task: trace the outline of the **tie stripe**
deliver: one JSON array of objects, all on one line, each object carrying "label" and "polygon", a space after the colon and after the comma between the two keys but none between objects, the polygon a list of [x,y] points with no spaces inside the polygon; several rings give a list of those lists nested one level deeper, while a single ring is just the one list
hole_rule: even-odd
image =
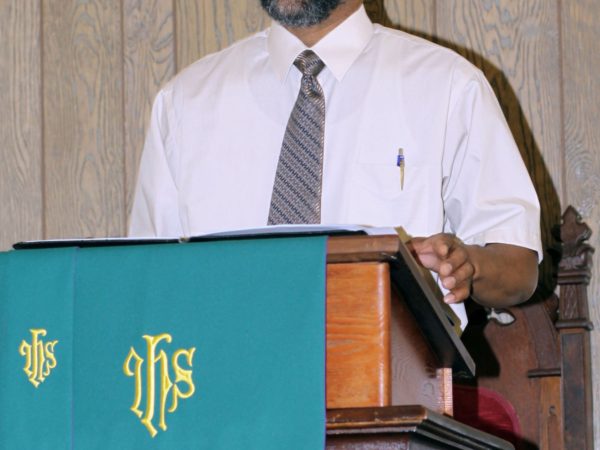
[{"label": "tie stripe", "polygon": [[323,92],[316,77],[325,65],[313,51],[307,50],[299,55],[293,64],[303,73],[300,90],[285,131],[274,184],[268,221],[269,225],[291,223],[320,223],[322,174],[325,115],[325,102]]}]

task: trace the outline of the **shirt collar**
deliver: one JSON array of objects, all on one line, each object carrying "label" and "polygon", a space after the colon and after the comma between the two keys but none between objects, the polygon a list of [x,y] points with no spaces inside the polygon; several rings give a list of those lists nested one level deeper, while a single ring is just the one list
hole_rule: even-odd
[{"label": "shirt collar", "polygon": [[[350,16],[311,48],[322,60],[338,81],[342,79],[350,67],[367,45],[373,33],[373,25],[366,13],[363,5]],[[300,40],[277,22],[273,22],[269,31],[267,45],[272,66],[281,81],[285,80],[295,59],[306,47]]]}]

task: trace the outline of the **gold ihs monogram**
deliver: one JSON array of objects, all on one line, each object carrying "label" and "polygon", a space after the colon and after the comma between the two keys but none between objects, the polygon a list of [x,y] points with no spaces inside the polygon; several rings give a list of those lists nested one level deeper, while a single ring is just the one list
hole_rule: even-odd
[{"label": "gold ihs monogram", "polygon": [[[194,394],[195,388],[192,378],[192,360],[196,348],[180,349],[174,352],[171,358],[171,364],[174,374],[174,382],[169,375],[169,360],[164,350],[157,351],[157,345],[163,340],[170,344],[172,340],[171,335],[164,333],[156,336],[143,335],[143,338],[146,342],[146,360],[140,357],[132,346],[124,362],[123,369],[126,376],[134,377],[135,388],[133,404],[130,409],[140,418],[142,423],[148,430],[152,437],[156,437],[157,431],[153,424],[153,418],[155,413],[156,403],[155,392],[158,393],[159,399],[158,411],[159,417],[158,427],[166,432],[167,428],[165,417],[166,411],[170,413],[175,412],[178,406],[178,399],[187,399]],[[144,413],[139,409],[143,395],[144,371],[145,379],[146,407]],[[180,364],[180,357],[184,357],[189,369],[183,369]],[[171,393],[171,405],[167,411],[166,406],[169,395]],[[186,386],[185,392],[178,387],[180,383]],[[142,368],[146,363],[145,372]]]},{"label": "gold ihs monogram", "polygon": [[24,370],[29,380],[36,388],[49,376],[51,372],[57,365],[57,361],[54,353],[54,349],[59,340],[56,340],[44,343],[41,337],[45,337],[48,332],[44,329],[31,329],[32,339],[31,343],[27,343],[24,339],[19,346],[19,354],[25,357],[25,363]]}]

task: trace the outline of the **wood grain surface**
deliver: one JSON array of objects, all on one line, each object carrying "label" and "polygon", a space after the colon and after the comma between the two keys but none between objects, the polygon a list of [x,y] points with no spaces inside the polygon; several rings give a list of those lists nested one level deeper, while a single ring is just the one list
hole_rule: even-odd
[{"label": "wood grain surface", "polygon": [[[59,6],[52,0],[1,0],[0,17],[0,249],[8,249],[13,241],[38,238],[122,235],[126,230],[126,218],[150,105],[160,85],[174,73],[204,55],[220,49],[267,26],[269,22],[256,0],[63,0]],[[595,231],[590,243],[600,250],[600,210],[598,205],[600,181],[600,127],[596,124],[600,113],[600,86],[598,48],[600,40],[600,1],[590,0],[366,0],[370,16],[378,22],[414,32],[460,52],[482,69],[493,85],[541,198],[544,241],[547,248],[554,244],[549,231],[569,202],[573,204]],[[553,261],[547,252],[541,282],[543,291],[554,287],[551,276]],[[589,298],[600,298],[600,264],[595,266]],[[600,423],[600,380],[595,386],[596,424]],[[600,361],[600,334],[594,331],[594,361]],[[600,327],[600,306],[593,305],[592,320]],[[600,425],[596,425],[596,444],[600,448]]]},{"label": "wood grain surface", "polygon": [[41,68],[40,11],[39,2],[35,0],[12,0],[0,2],[0,187],[0,249],[6,249],[15,241],[41,238],[43,234],[42,159],[41,100]]},{"label": "wood grain surface", "polygon": [[390,363],[390,296],[391,290],[389,268],[387,263],[356,263],[352,264],[327,264],[327,390],[327,408],[337,408],[379,406],[389,406],[392,396],[390,381],[391,368]]},{"label": "wood grain surface", "polygon": [[[564,180],[566,201],[577,208],[591,228],[593,233],[589,243],[597,249],[596,258],[600,249],[600,153],[600,128],[597,123],[600,112],[600,59],[599,55],[600,47],[600,3],[596,0],[578,0],[577,2],[561,1],[561,20],[563,88],[564,110],[564,159],[565,169]],[[592,341],[592,353],[594,388],[594,429],[595,449],[600,447],[600,305],[597,301],[600,296],[600,265],[597,261],[592,276],[589,294],[591,309],[591,319],[595,326]]]},{"label": "wood grain surface", "polygon": [[66,2],[59,9],[53,0],[44,0],[43,5],[43,40],[44,44],[43,67],[43,123],[45,164],[44,168],[45,178],[44,182],[46,238],[106,236],[123,234],[126,219],[124,207],[125,192],[123,152],[124,138],[122,30],[121,25],[121,2],[117,0],[106,1]]},{"label": "wood grain surface", "polygon": [[258,0],[175,0],[176,15],[177,67],[180,70],[203,56],[215,52],[228,46],[237,41],[263,29],[271,22],[263,11]]},{"label": "wood grain surface", "polygon": [[403,1],[391,0],[366,0],[364,3],[371,19],[375,22],[389,27],[396,28],[411,32],[415,32],[423,36],[433,36],[435,29],[436,0],[407,0]]},{"label": "wood grain surface", "polygon": [[162,0],[124,0],[123,31],[124,97],[124,141],[126,206],[127,216],[131,208],[134,184],[145,137],[146,126],[149,120],[153,99],[157,92],[175,73],[174,13],[172,3]]}]

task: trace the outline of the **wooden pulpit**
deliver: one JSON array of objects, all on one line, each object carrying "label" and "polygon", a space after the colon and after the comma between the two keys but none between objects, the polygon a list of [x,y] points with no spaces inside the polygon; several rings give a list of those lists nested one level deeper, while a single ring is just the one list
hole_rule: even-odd
[{"label": "wooden pulpit", "polygon": [[460,340],[436,295],[412,256],[397,236],[335,236],[329,238],[327,263],[327,448],[359,449],[384,448],[485,448],[489,449],[512,448],[507,442],[459,423],[452,419],[452,377],[474,375],[474,363]]},{"label": "wooden pulpit", "polygon": [[[475,366],[453,326],[438,294],[408,250],[396,235],[380,236],[352,234],[329,236],[327,241],[326,332],[326,447],[337,449],[511,449],[512,444],[453,420],[452,384],[454,377],[474,375]],[[172,334],[182,341],[188,330],[195,333],[190,342],[205,342],[204,354],[208,354],[208,343],[222,341],[222,335],[237,337],[237,328],[226,334],[219,328],[219,339],[199,334],[205,327],[197,327],[198,310],[189,307],[200,303],[198,292],[210,285],[209,272],[226,273],[243,245],[195,246],[170,241],[164,246],[142,246],[135,251],[130,246],[149,242],[103,240],[87,242],[45,242],[16,245],[23,248],[108,246],[106,251],[68,251],[39,253],[39,273],[45,275],[49,254],[62,258],[48,267],[56,267],[56,305],[63,305],[64,314],[40,313],[35,322],[43,323],[50,336],[66,348],[76,334],[102,349],[102,364],[95,353],[70,350],[64,354],[78,356],[59,362],[68,369],[56,374],[56,388],[60,399],[69,405],[73,381],[60,375],[74,373],[68,366],[87,367],[94,377],[99,369],[107,372],[99,379],[121,388],[110,390],[113,401],[84,403],[88,397],[79,395],[78,404],[107,405],[115,416],[123,413],[119,423],[135,426],[135,436],[125,425],[114,432],[121,439],[149,439],[145,428],[149,422],[138,424],[138,403],[130,411],[121,404],[129,404],[134,373],[123,360],[130,361],[142,330],[159,329],[161,339]],[[286,251],[269,240],[259,239],[253,245],[254,267],[283,254],[276,268],[287,267],[274,278],[286,281],[287,273],[300,274],[300,269],[313,268],[314,258],[297,268],[287,264],[290,254],[298,256],[307,243],[288,239]],[[300,281],[284,282],[277,292],[286,293],[297,284],[305,286],[319,279],[319,289],[314,301],[322,322],[323,270],[323,252],[324,238],[320,238],[317,256],[320,266]],[[322,392],[320,388],[317,415],[306,407],[297,407],[286,416],[275,413],[282,429],[290,424],[298,430],[304,417],[316,417],[316,434],[322,443]],[[85,426],[91,423],[97,412],[75,422],[70,415],[75,408],[63,408],[64,420],[57,421],[61,428],[56,438],[89,435]],[[34,389],[20,372],[17,350],[4,366],[13,370],[12,383],[28,395]],[[89,328],[102,324],[100,317],[123,337],[111,340],[113,347],[93,343],[103,337]],[[213,315],[227,310],[221,293],[217,297],[206,294],[202,308],[214,307]],[[266,291],[257,296],[284,307],[287,314],[290,307],[272,298],[274,287],[263,281]],[[171,283],[178,288],[169,302],[180,306],[165,314],[163,297],[172,291]],[[292,377],[299,383],[309,377],[293,369],[281,386],[284,393]],[[251,239],[256,236],[213,237],[192,238],[188,241]],[[27,261],[26,253],[5,256],[5,265]],[[194,414],[182,414],[169,418],[197,426]],[[309,296],[295,286],[292,304],[299,305]],[[44,296],[37,292],[27,294],[28,301],[48,306]],[[167,276],[163,267],[172,267],[168,280],[148,287],[148,280]],[[238,292],[226,298],[235,312],[239,314]],[[202,411],[204,397],[198,396],[188,411]],[[122,268],[114,263],[125,258],[128,264],[128,280],[122,277]],[[260,274],[248,273],[244,278],[249,286],[266,270],[257,268]],[[30,314],[19,315],[24,329],[32,328]],[[62,317],[71,317],[76,303],[81,314],[79,320],[63,321]],[[185,318],[194,326],[182,327],[180,310],[191,311]],[[133,316],[140,331],[131,338],[130,323]],[[228,357],[239,347],[237,338],[232,339]],[[229,388],[215,382],[210,387],[229,393]],[[319,321],[318,346],[323,343],[323,327]],[[155,386],[154,372],[148,369],[146,378]],[[14,349],[18,347],[20,328],[14,332]],[[135,382],[136,390],[144,379],[140,370]],[[322,360],[319,356],[320,371],[314,386],[322,379]],[[218,366],[214,373],[225,373],[229,366]],[[22,414],[17,422],[28,424],[27,414]],[[9,296],[12,301],[20,303],[21,294]],[[164,439],[180,439],[175,431]],[[284,361],[290,353],[285,351],[277,361]],[[179,271],[178,263],[194,272]],[[40,282],[36,286],[43,292],[47,284]],[[283,335],[294,331],[279,326]],[[270,259],[264,256],[267,246],[272,253]],[[270,434],[261,434],[260,439],[273,439]],[[101,257],[103,262],[100,272],[96,260]],[[134,294],[129,289],[131,283],[138,287]],[[249,420],[244,419],[238,427],[248,426]],[[158,361],[153,352],[147,361]],[[149,404],[147,411],[154,411],[153,400]],[[71,288],[76,285],[83,287],[75,293]],[[79,407],[78,412],[87,412],[89,407]],[[221,322],[233,323],[229,315]],[[165,381],[166,393],[173,385]],[[15,292],[28,283],[18,283]],[[160,371],[166,379],[169,368]],[[270,395],[274,385],[270,384],[266,389]],[[254,306],[245,312],[262,310]],[[286,432],[282,434],[287,440],[292,434]],[[129,278],[135,271],[136,283]],[[164,258],[170,258],[171,264],[163,263]],[[99,442],[107,437],[96,436]]]},{"label": "wooden pulpit", "polygon": [[[214,354],[222,355],[223,335],[232,337],[224,354],[248,358],[248,351],[239,353],[238,333],[250,313],[263,310],[254,303],[263,299],[265,310],[283,304],[285,316],[306,317],[307,309],[291,314],[290,306],[317,305],[316,328],[299,339],[301,351],[318,347],[318,370],[297,371],[295,364],[287,375],[279,376],[281,393],[274,396],[272,379],[263,396],[284,399],[292,377],[298,384],[317,372],[303,393],[319,390],[316,401],[291,408],[284,401],[265,423],[285,431],[280,434],[294,445],[280,448],[316,448],[296,442],[314,430],[322,447],[323,388],[323,246],[327,243],[326,316],[326,360],[327,449],[511,449],[510,443],[454,420],[453,381],[474,376],[475,364],[459,337],[435,285],[397,236],[335,235],[307,241],[288,239],[282,248],[270,239],[258,239],[249,247],[235,241],[207,247],[180,245],[180,240],[109,240],[36,242],[14,245],[22,249],[68,248],[63,251],[17,252],[0,257],[0,277],[4,306],[5,346],[14,350],[3,353],[0,364],[8,374],[3,393],[12,414],[4,414],[0,426],[12,430],[55,421],[50,428],[34,427],[40,433],[13,433],[16,442],[24,436],[36,445],[12,446],[25,449],[49,441],[50,431],[59,444],[80,435],[106,441],[105,434],[88,433],[88,427],[97,428],[96,418],[103,414],[89,408],[113,408],[102,416],[126,426],[110,429],[114,435],[141,442],[151,438],[130,405],[133,371],[121,368],[146,330],[177,336],[178,353],[199,343],[218,343]],[[557,298],[512,309],[514,327],[488,330],[488,340],[499,352],[501,372],[495,379],[482,379],[486,366],[478,359],[481,386],[493,389],[506,396],[524,417],[539,414],[539,420],[525,422],[523,439],[513,442],[541,442],[544,449],[564,441],[564,449],[592,442],[590,396],[580,394],[591,392],[587,300],[591,248],[585,244],[590,229],[576,221],[574,211],[567,211],[563,228],[565,251],[559,269],[559,283],[565,288],[557,315],[547,305],[559,304]],[[246,265],[255,269],[237,286],[258,285],[264,288],[240,315],[239,292],[232,290],[227,300],[243,323],[232,322],[219,288],[202,298],[203,308],[214,307],[209,317],[226,310],[221,323],[234,324],[230,334],[218,329],[218,340],[200,334],[198,306],[200,292],[231,267],[242,247],[253,248],[243,257]],[[35,339],[48,331],[49,346],[59,343],[57,357],[48,358],[57,369],[48,383],[37,389],[49,372],[39,379],[28,375],[28,348],[42,348]],[[187,412],[182,411],[167,438],[196,440],[196,435],[177,434],[176,430],[197,428],[209,414],[201,414],[205,397],[189,398]],[[294,326],[278,326],[269,333],[252,323],[266,343],[252,347],[258,356],[276,340],[272,334],[280,331],[285,338]],[[257,235],[192,237],[184,242],[255,239]],[[524,342],[518,360],[532,360],[516,367],[509,342]],[[15,393],[22,408],[17,413],[7,400],[6,392]],[[299,351],[286,348],[276,360],[281,363]],[[316,243],[310,258],[301,259],[308,242]],[[167,282],[148,285],[149,280],[165,278],[165,267],[171,267]],[[80,251],[74,247],[105,247],[103,251]],[[230,385],[211,384],[229,396]],[[305,277],[288,281],[287,275],[306,272]],[[240,428],[250,424],[244,407]],[[255,383],[247,400],[254,408]],[[295,237],[293,232],[259,237]],[[90,390],[87,372],[98,378]],[[305,293],[301,287],[314,285],[317,279],[318,288]],[[535,395],[523,396],[519,382]],[[216,374],[231,372],[229,366],[215,369]],[[301,422],[307,417],[316,419],[302,429]],[[298,266],[290,265],[290,254],[298,257]],[[478,357],[490,353],[471,346]],[[180,305],[165,313],[164,303]],[[266,326],[276,322],[259,313]],[[272,444],[272,433],[258,436]],[[111,345],[104,345],[104,335],[112,335]],[[291,296],[288,303],[279,302],[281,295]],[[273,281],[281,282],[276,298]],[[102,402],[95,401],[94,392],[101,392]],[[75,342],[79,349],[93,348],[100,351],[73,350]],[[239,435],[255,435],[254,427]],[[134,251],[131,245],[154,244],[167,246],[142,245]],[[261,283],[255,280],[267,273],[267,279]],[[41,399],[53,407],[41,408]],[[210,361],[222,363],[226,358],[214,358]],[[228,277],[219,286],[230,286]],[[191,329],[195,336],[183,339]],[[280,266],[286,270],[272,276]],[[168,379],[167,367],[160,372]],[[456,417],[462,414],[457,402]],[[182,316],[181,308],[192,313]],[[56,409],[57,400],[65,405]]]}]

